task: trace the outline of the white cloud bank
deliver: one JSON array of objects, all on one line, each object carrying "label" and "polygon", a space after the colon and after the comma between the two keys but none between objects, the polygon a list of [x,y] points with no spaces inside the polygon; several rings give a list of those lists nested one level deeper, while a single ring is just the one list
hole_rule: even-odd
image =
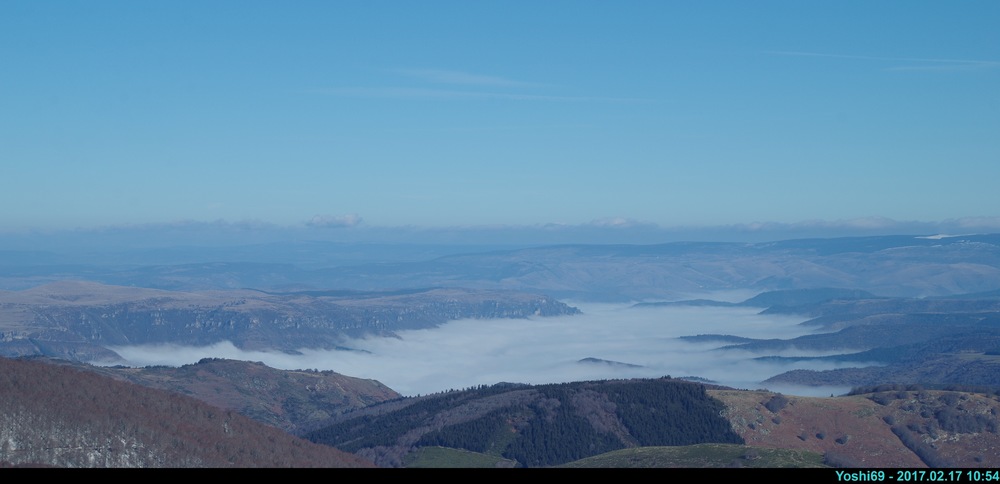
[{"label": "white cloud bank", "polygon": [[[752,309],[691,307],[631,308],[619,305],[589,305],[578,305],[586,314],[571,316],[517,320],[459,320],[437,328],[399,332],[400,338],[372,338],[348,341],[346,345],[363,351],[334,351],[302,350],[301,356],[274,352],[243,352],[227,342],[205,347],[152,346],[111,348],[136,366],[192,363],[204,357],[221,357],[263,362],[272,367],[287,369],[312,368],[335,371],[352,376],[375,379],[406,395],[424,394],[504,381],[536,384],[597,379],[673,376],[697,376],[738,388],[761,388],[760,381],[790,369],[833,369],[838,365],[825,362],[775,363],[752,360],[759,355],[744,351],[716,350],[726,343],[692,343],[676,338],[680,336],[715,333],[761,338],[789,338],[810,333],[798,324],[802,318],[762,316]],[[842,388],[782,389],[786,393],[825,395],[847,391]],[[631,367],[578,363],[582,358],[596,358],[641,366]],[[787,351],[779,356],[819,356],[814,352]]]}]

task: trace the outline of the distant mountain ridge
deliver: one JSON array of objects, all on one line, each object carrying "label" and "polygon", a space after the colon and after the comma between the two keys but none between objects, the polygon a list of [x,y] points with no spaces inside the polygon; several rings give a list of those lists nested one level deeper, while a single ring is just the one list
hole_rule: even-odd
[{"label": "distant mountain ridge", "polygon": [[873,299],[838,299],[792,307],[776,307],[765,310],[764,314],[800,314],[814,317],[801,325],[817,328],[818,333],[785,340],[765,340],[742,341],[724,348],[775,354],[793,347],[799,351],[840,352],[836,355],[792,358],[767,357],[772,360],[791,359],[836,362],[842,365],[856,364],[856,367],[822,371],[796,370],[768,378],[763,384],[829,385],[852,386],[892,383],[907,384],[958,384],[1000,388],[1000,358],[990,353],[1000,347],[1000,300],[964,298],[877,298]]},{"label": "distant mountain ridge", "polygon": [[741,302],[731,302],[702,299],[661,302],[646,302],[634,304],[638,307],[685,306],[747,307],[764,308],[795,308],[794,310],[808,304],[816,304],[835,299],[874,299],[878,297],[867,291],[855,289],[829,288],[805,288],[803,289],[793,289],[766,291]]},{"label": "distant mountain ridge", "polygon": [[1000,233],[931,239],[911,235],[791,240],[755,244],[683,242],[647,245],[564,245],[448,256],[426,261],[320,269],[326,280],[343,287],[359,288],[434,286],[462,281],[462,287],[490,288],[501,287],[540,292],[567,299],[616,301],[660,299],[676,299],[678,295],[742,288],[757,291],[819,287],[855,288],[886,296],[932,296],[1000,289]]},{"label": "distant mountain ridge", "polygon": [[184,257],[154,257],[135,251],[118,265],[108,259],[52,254],[49,258],[17,253],[0,259],[0,288],[19,289],[63,279],[86,279],[107,284],[181,290],[252,288],[273,291],[347,289],[364,291],[443,287],[539,292],[558,298],[605,301],[679,300],[694,294],[741,289],[757,292],[774,290],[831,287],[855,288],[883,296],[904,297],[942,296],[1000,290],[1000,233],[945,237],[906,235],[786,240],[761,243],[685,242],[642,245],[558,245],[502,250],[486,246],[480,251],[469,245],[465,254],[433,247],[378,245],[366,250],[363,245],[299,244],[291,256],[236,246],[228,254],[223,248],[178,250]]}]

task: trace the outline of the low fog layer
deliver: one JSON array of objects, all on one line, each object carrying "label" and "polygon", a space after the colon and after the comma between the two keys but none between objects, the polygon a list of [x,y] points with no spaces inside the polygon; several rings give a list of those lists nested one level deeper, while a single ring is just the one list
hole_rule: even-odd
[{"label": "low fog layer", "polygon": [[[574,304],[585,313],[580,315],[520,320],[457,320],[433,329],[401,331],[398,338],[377,337],[345,341],[343,345],[359,351],[323,351],[303,349],[300,354],[243,351],[226,342],[206,347],[140,346],[111,348],[135,366],[191,364],[206,356],[259,361],[276,368],[332,370],[347,375],[378,380],[402,394],[413,395],[499,382],[542,383],[637,377],[698,377],[736,388],[762,388],[760,382],[776,374],[793,369],[831,369],[844,366],[826,362],[781,363],[753,361],[754,357],[771,355],[738,350],[719,350],[726,342],[687,342],[677,337],[704,334],[727,334],[755,338],[792,338],[812,332],[799,324],[803,318],[757,314],[757,308],[661,307],[635,308],[623,305]],[[848,388],[781,388],[771,390],[803,395],[843,394]],[[776,356],[825,356],[815,352],[785,351]],[[615,365],[578,361],[587,357],[639,366]]]}]

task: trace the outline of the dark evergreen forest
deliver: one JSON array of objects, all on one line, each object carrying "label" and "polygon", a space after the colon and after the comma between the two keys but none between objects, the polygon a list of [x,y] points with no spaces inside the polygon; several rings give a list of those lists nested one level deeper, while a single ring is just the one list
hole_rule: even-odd
[{"label": "dark evergreen forest", "polygon": [[409,406],[378,415],[371,413],[307,434],[308,439],[352,452],[379,447],[401,447],[442,446],[498,455],[528,467],[555,465],[614,450],[634,446],[672,446],[702,443],[744,443],[721,415],[723,404],[708,396],[703,385],[667,378],[652,380],[633,380],[571,383],[534,386],[504,384],[450,392],[416,399]]}]

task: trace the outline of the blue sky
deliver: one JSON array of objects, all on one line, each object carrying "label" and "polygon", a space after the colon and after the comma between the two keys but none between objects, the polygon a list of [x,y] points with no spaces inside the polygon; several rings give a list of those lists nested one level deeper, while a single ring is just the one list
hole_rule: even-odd
[{"label": "blue sky", "polygon": [[1000,130],[1000,3],[899,1],[775,2],[437,1],[155,2],[6,0],[0,10],[0,231],[219,221],[256,221],[283,226],[428,227],[643,223],[667,227],[815,221],[999,219]]}]

